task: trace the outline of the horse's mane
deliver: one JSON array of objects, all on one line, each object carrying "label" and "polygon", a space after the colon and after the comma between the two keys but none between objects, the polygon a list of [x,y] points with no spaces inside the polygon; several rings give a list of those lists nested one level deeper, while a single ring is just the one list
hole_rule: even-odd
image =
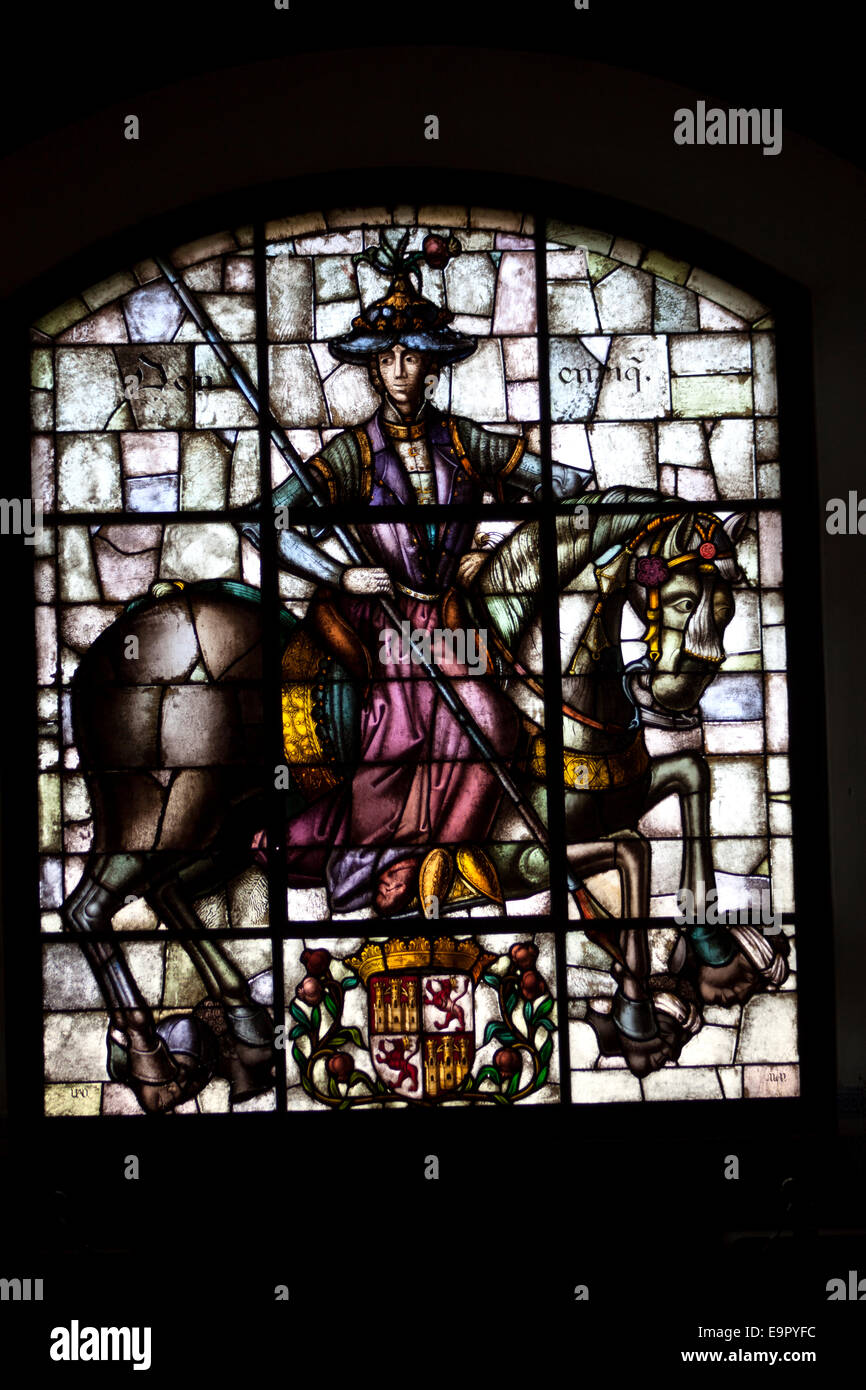
[{"label": "horse's mane", "polygon": [[[576,530],[572,511],[558,515],[556,521],[557,554],[561,560],[567,556],[568,568],[575,567],[569,577],[614,546],[620,546],[657,515],[676,508],[676,500],[653,491],[622,487],[613,487],[600,492],[590,492],[574,500],[574,506],[584,506],[590,511],[590,523],[588,529]],[[538,521],[528,521],[520,526],[504,545],[500,546],[484,568],[482,588],[488,593],[527,593],[538,587],[540,581]],[[598,511],[599,505],[604,504],[629,504],[628,512]]]},{"label": "horse's mane", "polygon": [[[561,587],[566,586],[585,566],[624,544],[653,519],[668,512],[675,513],[680,505],[676,499],[651,490],[618,486],[577,497],[568,509],[556,517],[556,549]],[[478,588],[483,595],[486,608],[503,640],[509,645],[516,641],[535,607],[541,583],[539,559],[539,522],[535,519],[522,524],[493,553],[478,575]],[[589,514],[589,527],[576,528],[573,507],[586,507]],[[604,504],[626,505],[627,511],[601,511]]]},{"label": "horse's mane", "polygon": [[[678,500],[651,490],[617,486],[598,492],[589,492],[575,500],[574,506],[585,506],[590,512],[590,524],[587,530],[575,532],[572,518],[566,513],[556,518],[557,550],[561,554],[561,547],[571,541],[578,568],[597,559],[614,546],[619,547],[657,516],[676,511]],[[604,504],[628,505],[631,510],[612,512],[597,510]]]}]

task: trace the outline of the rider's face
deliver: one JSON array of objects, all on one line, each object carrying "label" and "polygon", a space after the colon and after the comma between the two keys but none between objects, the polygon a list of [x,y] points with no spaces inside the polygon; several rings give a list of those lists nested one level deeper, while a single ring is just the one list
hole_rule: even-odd
[{"label": "rider's face", "polygon": [[380,354],[377,359],[379,371],[385,389],[402,415],[409,416],[416,414],[423,393],[426,362],[425,354],[405,348],[401,343]]}]

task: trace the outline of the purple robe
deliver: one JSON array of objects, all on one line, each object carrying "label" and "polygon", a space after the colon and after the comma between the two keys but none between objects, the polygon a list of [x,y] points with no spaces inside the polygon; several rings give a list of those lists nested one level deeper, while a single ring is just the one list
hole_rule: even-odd
[{"label": "purple robe", "polygon": [[[502,787],[418,664],[399,661],[399,639],[393,659],[384,659],[380,633],[393,625],[376,598],[338,593],[336,605],[366,645],[374,666],[370,694],[361,712],[359,762],[351,780],[325,794],[286,824],[286,846],[289,886],[308,886],[326,881],[334,910],[352,911],[371,905],[379,874],[395,860],[424,856],[432,847],[484,842],[491,831],[502,797]],[[394,604],[413,629],[443,628],[442,599],[453,583],[461,557],[470,549],[476,524],[462,521],[440,523],[436,546],[431,548],[421,507],[417,523],[361,524],[356,529],[374,565],[383,567],[397,584],[437,598],[416,600],[395,590]],[[453,680],[453,687],[497,752],[506,764],[515,747],[520,729],[517,712],[487,674],[479,675],[454,661],[436,659],[437,666]],[[440,504],[480,502],[484,484],[460,462],[444,419],[434,418],[426,437]],[[415,503],[413,485],[382,424],[380,410],[365,426],[372,453],[370,507]],[[467,640],[467,659],[473,660],[475,641]]]}]

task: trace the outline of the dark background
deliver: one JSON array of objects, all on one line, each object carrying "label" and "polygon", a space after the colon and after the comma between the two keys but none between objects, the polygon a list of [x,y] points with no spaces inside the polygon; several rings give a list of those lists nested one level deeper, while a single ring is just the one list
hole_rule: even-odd
[{"label": "dark background", "polygon": [[0,149],[4,153],[120,100],[128,102],[186,77],[285,55],[352,49],[361,68],[375,75],[374,51],[385,45],[427,47],[444,44],[565,55],[698,86],[709,105],[783,107],[785,125],[864,169],[862,65],[856,10],[837,4],[806,8],[779,0],[699,6],[691,0],[590,0],[590,9],[576,13],[572,0],[543,0],[533,5],[468,4],[322,3],[318,0],[292,0],[289,11],[275,11],[272,0],[249,0],[242,6],[179,0],[172,4],[145,3],[69,5],[50,0],[45,5],[18,8],[6,34],[8,65],[0,95],[2,126]]},{"label": "dark background", "polygon": [[[0,1273],[46,1277],[45,1309],[2,1304],[0,1326],[32,1329],[35,1364],[69,1375],[46,1360],[47,1328],[70,1319],[152,1325],[182,1350],[179,1362],[224,1372],[259,1339],[265,1355],[317,1339],[325,1348],[373,1325],[383,1340],[460,1320],[454,1310],[476,1303],[477,1365],[512,1333],[543,1352],[549,1315],[570,1334],[572,1368],[642,1366],[642,1337],[604,1336],[623,1314],[672,1367],[703,1325],[819,1324],[818,1365],[827,1370],[863,1317],[863,1304],[826,1303],[826,1279],[865,1268],[863,946],[860,881],[863,835],[863,538],[825,536],[823,500],[865,485],[859,407],[865,363],[866,274],[859,264],[866,218],[860,54],[847,8],[627,3],[426,6],[300,4],[283,13],[264,0],[233,6],[184,3],[34,8],[11,13],[0,105],[1,292],[8,292],[4,370],[13,437],[23,428],[20,322],[123,263],[170,225],[175,243],[223,225],[234,189],[278,212],[375,199],[390,177],[408,188],[420,169],[499,173],[507,181],[492,205],[523,205],[538,180],[556,181],[590,226],[615,215],[618,234],[708,252],[699,263],[745,287],[782,274],[800,311],[785,379],[780,359],[788,544],[789,641],[800,684],[792,725],[799,739],[798,922],[812,982],[803,981],[804,1100],[760,1106],[675,1105],[609,1114],[484,1116],[404,1114],[375,1134],[335,1134],[320,1115],[275,1134],[267,1116],[169,1127],[133,1120],[98,1136],[85,1122],[38,1123],[20,1081],[39,1075],[37,991],[22,991],[7,968],[5,1048],[12,1078],[9,1113],[0,1123],[4,1216],[0,1239]],[[671,141],[672,110],[700,99],[722,106],[782,107],[786,141],[775,159],[753,149],[678,150]],[[13,716],[30,698],[27,680],[7,691],[1,805],[6,963],[22,960],[15,929],[33,921],[8,852],[25,803],[26,751],[16,754]],[[13,648],[31,645],[29,601],[17,602],[21,557],[3,537],[5,620]],[[121,139],[123,113],[142,115],[139,144]],[[441,114],[441,140],[421,139],[424,113]],[[141,1182],[121,1180],[127,1153],[142,1155]],[[441,1182],[423,1181],[424,1155],[440,1155]],[[741,1181],[722,1180],[725,1157],[740,1155]],[[290,1284],[289,1304],[273,1304],[274,1283]],[[591,1302],[574,1303],[573,1285],[586,1281]]]}]

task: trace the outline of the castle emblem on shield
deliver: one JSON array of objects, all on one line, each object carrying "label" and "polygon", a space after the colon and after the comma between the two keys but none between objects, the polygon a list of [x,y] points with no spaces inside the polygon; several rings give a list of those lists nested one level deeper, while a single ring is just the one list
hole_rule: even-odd
[{"label": "castle emblem on shield", "polygon": [[433,943],[428,937],[368,944],[359,955],[345,961],[358,972],[367,990],[370,1050],[376,1073],[392,1092],[409,1101],[428,1103],[455,1094],[471,1071],[475,1056],[475,988],[485,968],[496,959],[471,940],[456,941],[442,936]]}]

